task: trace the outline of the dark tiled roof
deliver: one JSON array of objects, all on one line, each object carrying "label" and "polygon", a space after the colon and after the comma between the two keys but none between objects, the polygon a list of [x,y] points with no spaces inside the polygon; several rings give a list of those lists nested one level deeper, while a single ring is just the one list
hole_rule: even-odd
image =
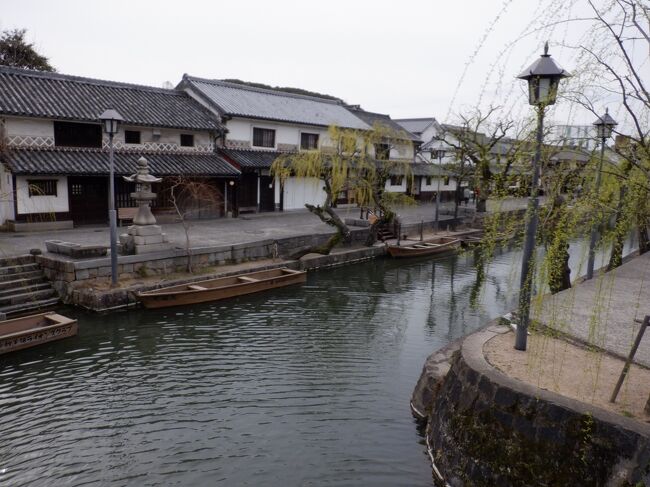
[{"label": "dark tiled roof", "polygon": [[221,81],[198,78],[185,74],[179,88],[190,87],[209,103],[216,107],[219,112],[226,115],[320,126],[336,125],[342,127],[358,129],[369,129],[365,123],[353,115],[339,102],[332,100],[265,89]]},{"label": "dark tiled roof", "polygon": [[[109,159],[108,152],[85,150],[12,150],[3,154],[0,159],[16,174],[53,175],[97,175],[109,173]],[[153,153],[147,154],[137,153],[115,152],[115,170],[116,174],[126,175],[134,173],[137,168],[136,160],[143,156],[148,160],[151,173],[157,176],[177,175],[200,176],[238,176],[240,172],[217,154],[169,154]]]},{"label": "dark tiled roof", "polygon": [[436,118],[430,117],[428,118],[423,118],[401,119],[395,119],[395,122],[408,131],[415,134],[421,134],[429,125],[435,121]]},{"label": "dark tiled roof", "polygon": [[411,166],[411,170],[414,176],[436,176],[438,175],[447,176],[451,173],[446,170],[440,167],[436,164],[422,162],[424,163],[415,163]]},{"label": "dark tiled roof", "polygon": [[107,109],[115,109],[125,118],[125,124],[198,130],[215,129],[220,126],[212,114],[185,93],[180,91],[77,77],[55,73],[41,72],[0,66],[0,114],[21,116],[89,121],[96,121],[101,113]]},{"label": "dark tiled roof", "polygon": [[234,162],[240,167],[245,169],[250,168],[257,168],[262,169],[269,168],[276,158],[284,153],[273,151],[239,150],[241,149],[220,149],[220,153],[224,155],[228,159]]},{"label": "dark tiled roof", "polygon": [[348,106],[348,108],[351,112],[362,120],[371,127],[377,124],[390,129],[395,132],[403,135],[407,139],[413,141],[420,141],[419,137],[405,130],[403,126],[391,119],[389,115],[370,112],[366,111],[354,106]]},{"label": "dark tiled roof", "polygon": [[[408,164],[409,170],[410,175],[415,176],[434,176],[441,175],[445,176],[449,175],[449,172],[441,168],[439,168],[437,164],[427,163],[422,162],[420,163],[412,163]],[[392,175],[404,175],[405,171],[403,166],[398,165],[392,168],[389,172]]]}]

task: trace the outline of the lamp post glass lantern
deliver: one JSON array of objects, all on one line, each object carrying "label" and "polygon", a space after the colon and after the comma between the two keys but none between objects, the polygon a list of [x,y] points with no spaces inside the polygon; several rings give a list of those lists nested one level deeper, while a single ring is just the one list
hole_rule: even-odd
[{"label": "lamp post glass lantern", "polygon": [[597,119],[593,124],[596,128],[597,132],[597,137],[602,140],[611,137],[615,126],[619,124],[610,116],[607,108],[605,114]]},{"label": "lamp post glass lantern", "polygon": [[526,214],[526,223],[525,238],[522,259],[518,314],[518,321],[516,334],[515,349],[525,351],[527,343],[527,332],[530,319],[530,306],[533,283],[535,239],[538,221],[538,200],[539,170],[543,137],[544,112],[547,106],[555,104],[559,83],[562,79],[571,76],[553,60],[548,52],[548,41],[544,47],[544,53],[528,68],[517,77],[528,82],[529,94],[529,104],[536,107],[537,115],[536,147],[531,169],[532,173],[531,191]]},{"label": "lamp post glass lantern", "polygon": [[109,199],[108,203],[109,211],[110,241],[111,275],[111,282],[114,287],[117,283],[117,221],[115,207],[114,170],[114,156],[113,137],[118,131],[119,125],[124,119],[115,109],[110,109],[103,112],[99,117],[99,119],[103,125],[104,131],[109,137]]},{"label": "lamp post glass lantern", "polygon": [[[609,114],[607,108],[605,114],[597,119],[593,124],[596,128],[597,136],[600,140],[601,144],[600,158],[596,176],[595,187],[596,198],[598,197],[601,183],[602,169],[604,158],[604,153],[606,141],[612,134],[613,130],[617,123]],[[586,279],[588,280],[593,278],[594,267],[595,263],[595,249],[598,236],[598,222],[594,222],[590,235]]]},{"label": "lamp post glass lantern", "polygon": [[527,80],[529,89],[529,104],[535,106],[545,106],[555,104],[560,80],[571,75],[560,67],[552,58],[548,51],[548,42],[545,43],[544,52],[537,61],[536,61],[523,72],[517,78]]}]

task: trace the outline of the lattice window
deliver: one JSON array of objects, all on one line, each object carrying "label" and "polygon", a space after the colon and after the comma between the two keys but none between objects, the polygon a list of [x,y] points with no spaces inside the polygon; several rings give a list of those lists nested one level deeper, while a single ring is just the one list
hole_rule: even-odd
[{"label": "lattice window", "polygon": [[77,196],[81,196],[83,193],[83,185],[81,184],[76,183],[70,185],[70,190],[72,195]]},{"label": "lattice window", "polygon": [[275,148],[275,130],[271,129],[266,129],[254,127],[253,130],[253,146],[260,147]]},{"label": "lattice window", "polygon": [[42,196],[57,196],[57,179],[51,179],[49,180],[28,180],[28,189],[29,197]]}]

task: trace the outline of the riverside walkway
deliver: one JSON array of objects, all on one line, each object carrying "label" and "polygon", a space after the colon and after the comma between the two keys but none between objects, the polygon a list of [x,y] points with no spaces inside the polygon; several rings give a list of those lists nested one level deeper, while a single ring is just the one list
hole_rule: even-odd
[{"label": "riverside walkway", "polygon": [[[273,213],[264,213],[245,215],[233,219],[224,218],[192,221],[190,232],[191,246],[195,248],[211,246],[240,244],[269,239],[334,232],[334,230],[305,209]],[[6,257],[24,254],[33,248],[39,248],[45,252],[44,241],[54,239],[89,245],[109,245],[109,229],[107,225],[97,225],[80,227],[68,230],[41,232],[0,232],[0,256]],[[399,208],[398,213],[404,223],[430,222],[434,220],[435,204],[426,204]],[[184,247],[185,235],[182,223],[162,223],[163,230],[175,246]],[[441,205],[441,229],[453,217],[446,213],[453,213],[453,204]],[[360,209],[356,208],[341,208],[336,211],[343,218],[359,218]],[[118,233],[126,233],[126,226],[118,229]]]},{"label": "riverside walkway", "polygon": [[[634,319],[643,320],[644,316],[650,314],[650,252],[641,256],[634,257],[615,270],[596,276],[591,280],[582,282],[562,292],[544,297],[538,311],[533,317],[545,325],[621,357],[627,357],[640,326]],[[650,367],[650,334],[646,333],[635,356],[635,362]]]},{"label": "riverside walkway", "polygon": [[[305,209],[245,215],[230,219],[224,218],[193,221],[190,231],[191,244],[192,248],[255,242],[268,239],[333,232],[333,228],[325,224]],[[58,231],[16,233],[12,232],[0,232],[0,257],[8,257],[25,254],[31,249],[38,248],[45,251],[44,240],[60,240],[89,245],[109,245],[109,229],[107,225],[93,225]],[[434,221],[435,203],[421,203],[415,206],[407,206],[398,208],[397,212],[402,222],[408,224]],[[488,201],[487,212],[508,211],[526,208],[527,198],[509,198],[501,201]],[[181,223],[162,223],[163,230],[168,236],[171,243],[184,248],[185,234]],[[445,229],[445,221],[452,219],[453,203],[442,203],[440,210],[441,228]],[[337,208],[337,213],[343,218],[359,218],[360,209],[355,207],[346,208]],[[464,211],[473,211],[475,207],[474,203],[459,206]],[[126,232],[126,227],[120,227],[118,233]]]}]

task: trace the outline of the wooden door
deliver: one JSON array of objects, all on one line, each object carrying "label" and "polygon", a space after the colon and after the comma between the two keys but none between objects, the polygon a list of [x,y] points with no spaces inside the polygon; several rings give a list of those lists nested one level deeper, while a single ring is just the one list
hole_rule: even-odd
[{"label": "wooden door", "polygon": [[70,215],[76,227],[78,225],[108,223],[108,177],[68,177]]},{"label": "wooden door", "polygon": [[265,212],[275,211],[275,195],[274,178],[270,176],[260,176],[260,211]]}]

